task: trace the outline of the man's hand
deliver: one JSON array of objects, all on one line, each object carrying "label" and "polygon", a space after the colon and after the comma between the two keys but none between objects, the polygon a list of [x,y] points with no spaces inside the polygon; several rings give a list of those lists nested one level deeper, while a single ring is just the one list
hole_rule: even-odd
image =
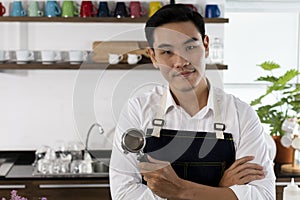
[{"label": "man's hand", "polygon": [[220,188],[221,187],[229,187],[236,184],[239,185],[245,184],[252,181],[261,179],[265,177],[264,170],[263,172],[263,167],[257,164],[253,163],[249,163],[249,161],[253,160],[255,158],[252,156],[246,156],[237,160],[225,171],[221,180],[219,183]]},{"label": "man's hand", "polygon": [[182,185],[183,180],[179,178],[169,162],[161,161],[154,159],[149,156],[148,157],[148,158],[150,162],[139,162],[138,166],[144,179],[147,183],[147,185],[154,193],[163,198],[174,199],[175,199],[177,194],[181,191],[183,184]]}]

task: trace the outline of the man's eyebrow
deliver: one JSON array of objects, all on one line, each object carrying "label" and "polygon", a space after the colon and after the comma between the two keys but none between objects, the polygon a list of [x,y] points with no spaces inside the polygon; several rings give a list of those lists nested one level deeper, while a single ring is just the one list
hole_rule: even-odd
[{"label": "man's eyebrow", "polygon": [[170,44],[163,44],[165,43],[158,45],[158,48],[164,48],[168,47],[169,48],[174,46]]},{"label": "man's eyebrow", "polygon": [[[158,44],[158,48],[170,48],[174,47],[174,46],[170,44],[163,43],[159,45]],[[184,42],[183,44],[187,44],[193,42],[199,41],[198,38],[193,37],[189,39]]]},{"label": "man's eyebrow", "polygon": [[189,44],[187,43],[198,41],[198,39],[194,37],[192,38],[191,38],[184,42],[184,44]]}]

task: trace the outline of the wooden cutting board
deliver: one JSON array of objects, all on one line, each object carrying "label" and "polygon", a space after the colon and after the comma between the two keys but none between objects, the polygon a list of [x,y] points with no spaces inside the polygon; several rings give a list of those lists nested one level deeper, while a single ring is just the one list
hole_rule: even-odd
[{"label": "wooden cutting board", "polygon": [[148,58],[149,56],[147,53],[146,47],[148,46],[148,43],[144,41],[94,41],[93,44],[93,54],[92,58],[94,62],[101,63],[108,63],[108,54],[110,53],[119,54],[123,55],[123,59],[120,63],[126,63],[127,57],[127,53],[138,54],[142,55]]}]

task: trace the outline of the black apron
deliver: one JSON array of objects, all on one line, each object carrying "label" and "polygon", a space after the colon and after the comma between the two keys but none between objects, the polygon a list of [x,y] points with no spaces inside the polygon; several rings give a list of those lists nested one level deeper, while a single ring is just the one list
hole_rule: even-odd
[{"label": "black apron", "polygon": [[[212,186],[218,186],[224,172],[235,160],[235,150],[232,135],[228,133],[224,133],[224,139],[217,139],[215,133],[184,131],[162,129],[160,137],[146,136],[146,145],[143,152],[148,154],[153,158],[170,162],[177,175],[181,178],[187,180],[201,184]],[[152,134],[152,129],[147,129],[147,135]]]},{"label": "black apron", "polygon": [[157,113],[156,118],[152,121],[153,129],[147,129],[146,136],[146,144],[143,152],[148,154],[152,157],[156,159],[170,162],[177,175],[181,178],[187,180],[201,184],[212,186],[218,186],[225,170],[230,167],[235,160],[235,149],[232,134],[223,132],[225,131],[225,124],[223,124],[222,113],[220,108],[226,108],[222,100],[222,96],[218,96],[213,93],[214,101],[214,107],[215,111],[214,116],[214,125],[213,123],[214,132],[200,132],[177,130],[163,129],[165,123],[164,116],[164,112],[166,105],[167,91],[165,90],[160,102],[161,108]]}]

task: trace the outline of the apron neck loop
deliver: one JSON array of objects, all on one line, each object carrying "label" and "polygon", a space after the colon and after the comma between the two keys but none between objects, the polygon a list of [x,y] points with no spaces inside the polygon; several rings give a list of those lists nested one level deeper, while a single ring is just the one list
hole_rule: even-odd
[{"label": "apron neck loop", "polygon": [[159,109],[158,107],[158,112],[157,112],[155,117],[152,121],[153,131],[151,135],[152,136],[156,137],[160,137],[160,132],[162,128],[165,124],[165,120],[164,118],[167,98],[167,89],[163,88],[163,94],[160,100]]},{"label": "apron neck loop", "polygon": [[[213,91],[214,93],[213,97],[214,109],[214,130],[216,133],[216,138],[219,139],[224,139],[224,131],[226,127],[224,123],[224,119],[222,119],[222,115],[223,117],[221,110],[225,108],[222,102],[220,97]],[[214,89],[212,88],[211,88],[212,90]]]},{"label": "apron neck loop", "polygon": [[[224,119],[222,119],[222,114],[221,109],[224,109],[223,104],[220,97],[215,94],[217,93],[213,92],[214,114],[214,130],[216,133],[216,138],[219,139],[224,139],[224,131],[226,127],[224,123]],[[152,121],[153,131],[151,135],[152,136],[156,137],[160,137],[160,132],[162,128],[165,124],[165,116],[164,118],[167,98],[167,89],[163,88],[163,94],[160,100],[160,105],[155,117]],[[213,90],[213,88],[210,89]]]}]

